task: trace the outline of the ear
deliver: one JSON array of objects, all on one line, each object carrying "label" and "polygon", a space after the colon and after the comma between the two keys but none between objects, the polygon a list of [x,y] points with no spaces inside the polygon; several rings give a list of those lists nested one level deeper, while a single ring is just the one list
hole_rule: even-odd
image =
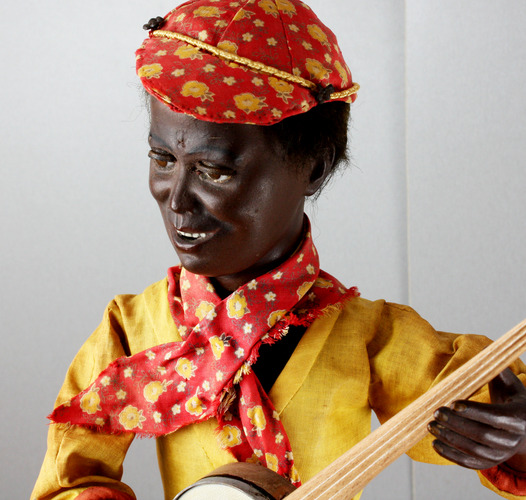
[{"label": "ear", "polygon": [[330,145],[315,158],[312,159],[312,165],[310,175],[309,183],[306,190],[305,195],[310,196],[314,195],[324,184],[333,169],[335,156],[335,149],[333,145]]}]

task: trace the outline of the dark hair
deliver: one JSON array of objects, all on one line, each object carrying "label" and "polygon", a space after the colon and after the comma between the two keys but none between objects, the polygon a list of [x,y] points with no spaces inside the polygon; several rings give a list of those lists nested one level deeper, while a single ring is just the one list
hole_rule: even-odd
[{"label": "dark hair", "polygon": [[347,145],[348,141],[347,133],[350,114],[350,106],[347,102],[336,101],[321,104],[304,113],[292,116],[268,127],[269,131],[282,145],[285,155],[298,162],[298,167],[301,168],[302,158],[321,158],[334,147],[334,160],[331,171],[327,179],[328,180],[339,167],[348,163]]}]

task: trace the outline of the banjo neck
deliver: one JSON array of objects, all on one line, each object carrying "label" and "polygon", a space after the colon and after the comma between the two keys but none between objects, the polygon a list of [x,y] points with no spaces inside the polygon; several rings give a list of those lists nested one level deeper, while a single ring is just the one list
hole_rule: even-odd
[{"label": "banjo neck", "polygon": [[427,423],[432,420],[434,411],[441,406],[448,406],[456,400],[468,398],[482,386],[491,380],[506,368],[526,350],[526,320],[524,320],[477,355],[394,416],[298,489],[287,496],[287,500],[311,500],[350,499],[360,492],[377,474],[427,435]]}]

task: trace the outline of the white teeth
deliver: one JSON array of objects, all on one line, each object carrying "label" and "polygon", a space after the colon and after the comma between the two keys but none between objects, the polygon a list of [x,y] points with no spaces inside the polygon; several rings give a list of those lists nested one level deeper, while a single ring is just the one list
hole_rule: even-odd
[{"label": "white teeth", "polygon": [[188,238],[196,239],[198,238],[202,238],[206,236],[206,233],[188,233],[181,231],[177,230],[177,233],[181,236]]}]

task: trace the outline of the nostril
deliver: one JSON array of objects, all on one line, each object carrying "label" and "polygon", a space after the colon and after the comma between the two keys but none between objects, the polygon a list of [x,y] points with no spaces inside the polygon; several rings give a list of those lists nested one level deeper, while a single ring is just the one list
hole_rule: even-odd
[{"label": "nostril", "polygon": [[194,197],[188,185],[184,183],[178,183],[172,187],[172,191],[170,197],[170,207],[173,212],[178,213],[183,213],[192,212],[194,207],[195,203]]}]

